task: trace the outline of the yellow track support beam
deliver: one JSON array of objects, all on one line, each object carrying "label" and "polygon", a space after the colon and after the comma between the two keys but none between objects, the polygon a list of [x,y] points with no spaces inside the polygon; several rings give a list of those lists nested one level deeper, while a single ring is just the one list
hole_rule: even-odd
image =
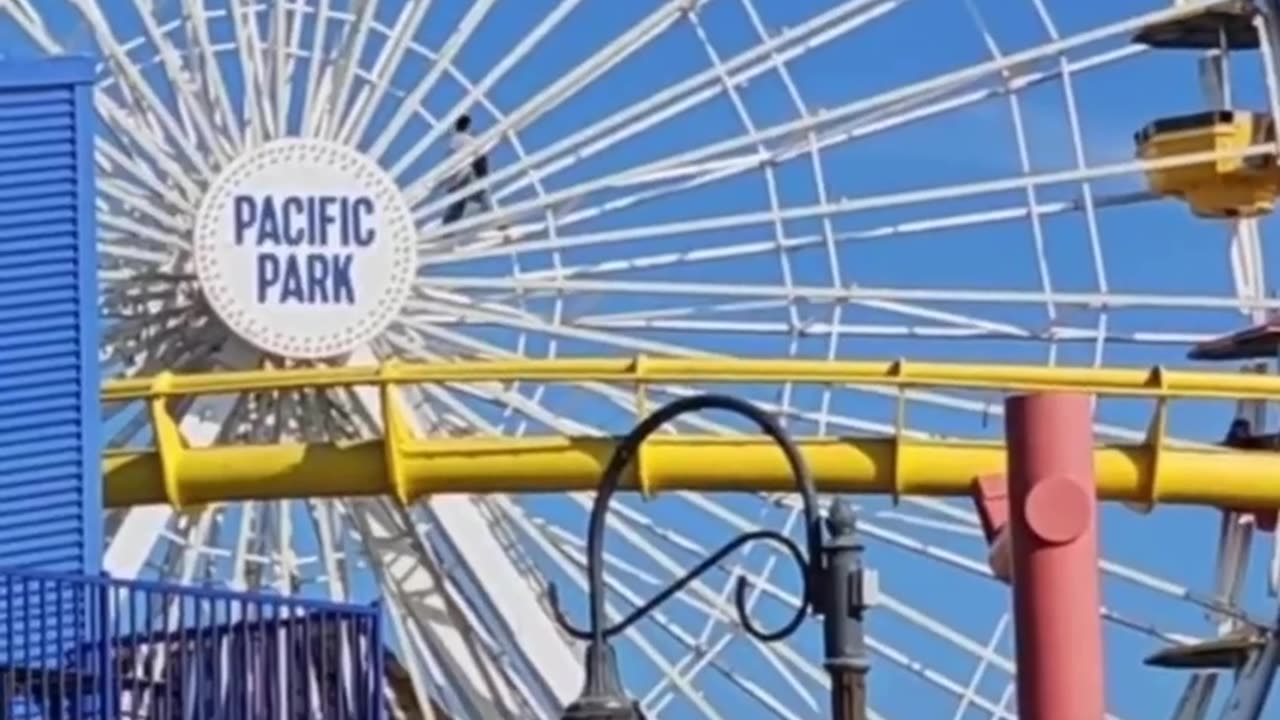
[{"label": "yellow track support beam", "polygon": [[[434,493],[543,493],[594,489],[615,442],[609,439],[580,438],[412,440],[394,449],[400,465],[397,478],[388,473],[384,443],[248,446],[182,450],[173,467],[176,495],[169,495],[162,461],[155,452],[110,452],[105,459],[106,503],[112,507],[165,503],[186,506],[229,501],[387,494],[409,501]],[[1265,452],[1163,449],[1157,474],[1151,449],[1143,446],[1099,447],[1096,457],[1100,498],[1144,504],[1168,503],[1260,508],[1280,506],[1280,454]],[[969,495],[975,475],[1005,471],[1005,451],[999,444],[924,442],[869,439],[813,439],[800,442],[822,491],[873,494],[959,496]],[[678,440],[662,439],[648,443],[641,454],[640,474],[628,477],[628,488],[655,492],[678,490],[719,491],[790,491],[794,487],[780,452],[767,440],[695,437]]]},{"label": "yellow track support beam", "polygon": [[[1159,502],[1257,508],[1280,507],[1280,452],[1173,448],[1165,445],[1166,401],[1179,398],[1280,399],[1280,376],[1143,369],[1048,368],[1039,366],[644,358],[640,359],[485,361],[355,368],[260,371],[137,379],[108,383],[102,396],[106,402],[147,401],[157,431],[154,451],[110,451],[104,461],[106,503],[114,507],[160,503],[182,506],[237,500],[390,494],[407,503],[432,493],[557,492],[594,489],[615,441],[607,438],[415,438],[406,433],[394,392],[382,392],[385,439],[346,444],[186,447],[164,408],[165,397],[360,385],[390,388],[400,384],[510,380],[552,382],[689,383],[693,384],[798,382],[915,387],[987,389],[1011,392],[1063,390],[1160,399],[1146,444],[1100,447],[1096,452],[1100,497],[1149,505]],[[890,439],[834,438],[802,439],[801,444],[823,491],[902,495],[967,495],[975,476],[1004,470],[1004,449],[999,443],[913,440],[900,434]],[[791,488],[783,456],[765,439],[707,436],[652,439],[643,450],[629,486],[649,493],[682,489],[708,491],[784,491]]]}]

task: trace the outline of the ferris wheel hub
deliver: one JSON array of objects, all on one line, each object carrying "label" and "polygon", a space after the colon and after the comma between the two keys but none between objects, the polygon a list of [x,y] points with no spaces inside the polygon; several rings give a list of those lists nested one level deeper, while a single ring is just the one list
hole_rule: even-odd
[{"label": "ferris wheel hub", "polygon": [[236,335],[265,352],[290,358],[318,359],[345,355],[380,335],[399,314],[409,295],[416,269],[416,239],[411,211],[394,180],[372,160],[344,145],[312,139],[284,139],[263,145],[234,160],[214,181],[202,202],[194,230],[195,271],[211,309]]}]

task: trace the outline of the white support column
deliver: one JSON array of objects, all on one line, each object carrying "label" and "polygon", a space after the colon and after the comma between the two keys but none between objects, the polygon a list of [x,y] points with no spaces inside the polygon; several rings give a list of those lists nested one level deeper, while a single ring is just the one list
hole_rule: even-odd
[{"label": "white support column", "polygon": [[442,496],[426,501],[440,531],[448,537],[455,551],[477,583],[486,589],[483,598],[503,625],[496,634],[520,650],[528,666],[536,670],[546,688],[562,703],[567,703],[580,694],[584,680],[580,653],[566,641],[538,597],[532,594],[529,582],[504,551],[500,542],[471,498],[466,496]]},{"label": "white support column", "polygon": [[[487,630],[495,640],[512,651],[522,667],[562,704],[566,704],[580,693],[584,679],[580,653],[567,642],[517,566],[503,550],[500,540],[495,537],[479,508],[467,496],[443,496],[428,499],[420,505],[431,514],[437,529],[447,540],[465,570],[481,589],[494,617],[499,618],[503,626]],[[372,388],[359,388],[355,392],[371,417],[380,417],[378,395]],[[425,617],[424,631],[434,635],[454,632],[445,619],[433,614]],[[397,581],[407,587],[423,586],[428,580],[417,575],[428,571],[420,564]],[[370,351],[353,353],[350,364],[367,364],[378,362]],[[416,415],[405,413],[412,432],[420,433]],[[476,674],[481,669],[473,667],[468,674]]]},{"label": "white support column", "polygon": [[402,651],[403,658],[420,702],[429,701],[435,687],[446,686],[452,689],[466,717],[487,718],[519,717],[515,694],[496,665],[478,645],[471,628],[450,603],[445,586],[437,570],[425,562],[413,529],[402,512],[392,506],[390,499],[356,501],[349,506],[351,521],[359,531],[374,574],[377,579]]}]

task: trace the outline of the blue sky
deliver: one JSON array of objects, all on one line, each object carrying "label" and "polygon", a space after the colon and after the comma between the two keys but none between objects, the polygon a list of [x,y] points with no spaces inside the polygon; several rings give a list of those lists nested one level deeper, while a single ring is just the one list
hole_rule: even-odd
[{"label": "blue sky", "polygon": [[[854,198],[1016,176],[1021,172],[1009,102],[1000,97],[846,143],[822,153],[828,196]],[[991,59],[974,19],[961,0],[928,3],[917,0],[791,62],[787,71],[809,110],[832,108]],[[871,287],[1030,290],[1039,289],[1031,224],[1026,219],[840,243],[837,255],[843,281]],[[1098,219],[1109,289],[1115,292],[1229,296],[1232,290],[1225,225],[1193,217],[1177,202],[1163,201],[1100,209]],[[1155,118],[1203,108],[1192,55],[1157,51],[1077,74],[1073,85],[1089,164],[1117,163],[1132,159],[1132,133]],[[681,22],[597,81],[537,118],[519,133],[526,152],[533,152],[710,66],[693,24]],[[1163,509],[1143,518],[1117,506],[1103,513],[1103,547],[1107,558],[1208,591],[1217,515],[1204,509]],[[1005,608],[1008,593],[883,542],[870,542],[867,560],[882,570],[886,591],[983,642]],[[497,108],[510,112],[650,13],[657,3],[596,1],[584,5],[487,95]],[[742,134],[738,109],[721,96],[543,180],[551,191]],[[571,231],[585,234],[767,209],[765,177],[759,172],[581,222]],[[1139,668],[1138,660],[1158,646],[1147,637],[1112,628],[1107,631],[1110,707],[1123,718],[1163,715],[1173,705],[1180,677]],[[842,358],[1045,363],[1049,344],[1022,340],[948,340],[854,337],[839,342]],[[1068,170],[1075,162],[1062,83],[1050,81],[1019,95],[1033,174]],[[455,64],[474,80],[498,62],[554,4],[546,1],[506,0],[495,9],[460,52]],[[1094,292],[1099,288],[1082,213],[1045,216],[1042,226],[1053,287],[1061,291]],[[1019,191],[844,214],[831,221],[837,234],[857,234],[911,221],[1025,205]],[[872,678],[873,702],[890,717],[951,717],[954,699],[880,657]],[[773,228],[762,226],[663,237],[566,251],[560,260],[571,265],[770,238]],[[622,273],[617,279],[778,284],[781,272],[776,253]],[[870,633],[964,683],[974,660],[884,611],[870,617]],[[1112,332],[1227,332],[1245,322],[1238,312],[1134,309],[1111,314]],[[974,0],[1002,54],[1017,52],[1049,41],[1030,0]],[[1115,610],[1182,633],[1209,629],[1197,610],[1108,580],[1104,600]],[[787,337],[647,330],[633,336],[704,351],[753,356],[789,355]],[[699,13],[700,23],[721,58],[728,58],[761,42],[738,0],[713,0]],[[1155,1],[1123,4],[1046,1],[1059,33],[1065,36],[1163,6]],[[757,128],[792,121],[800,115],[777,73],[767,73],[740,90],[743,107]],[[675,498],[628,502],[656,520],[712,547],[728,533]],[[986,436],[999,434],[1000,418],[913,405],[912,423],[936,433]],[[883,526],[975,558],[984,554],[979,541],[895,520],[886,502],[872,499],[862,509]],[[688,304],[692,301],[585,292],[566,301],[570,316]],[[803,155],[776,168],[781,205],[794,208],[818,202],[813,170]],[[553,390],[546,403],[588,422],[620,430],[626,420],[597,400],[571,390]],[[1174,429],[1193,438],[1220,436],[1231,408],[1196,404],[1174,410]],[[1108,365],[1184,364],[1185,347],[1111,344],[1102,359]],[[755,7],[771,34],[798,24],[834,2],[758,0]],[[93,50],[86,28],[60,0],[35,0],[54,33],[76,51]],[[1044,308],[934,302],[932,309],[980,314],[986,319],[1048,327]],[[452,0],[436,2],[416,38],[431,48],[442,45],[468,6]],[[1258,57],[1248,54],[1234,60],[1237,106],[1266,107]],[[831,266],[820,246],[794,251],[791,268],[797,285],[830,285]],[[883,422],[892,417],[893,403],[885,398],[840,391],[832,404],[837,412]],[[434,264],[423,275],[498,276],[512,271],[509,258]],[[724,657],[745,675],[783,693],[754,650],[737,647]],[[1103,404],[1100,420],[1141,429],[1150,406],[1133,402]],[[530,510],[573,529],[586,521],[556,497],[525,500]],[[594,355],[631,352],[615,343],[560,337],[559,353]],[[781,522],[783,513],[749,498],[730,497],[724,502],[763,523]],[[437,116],[451,109],[464,91],[446,79],[423,102]],[[1251,570],[1250,605],[1269,616],[1273,602],[1263,595],[1265,565],[1260,558]],[[1101,197],[1142,190],[1141,177],[1127,176],[1098,181],[1092,189]],[[882,310],[848,307],[843,322],[880,325],[904,321]],[[465,328],[470,336],[514,350],[518,337],[509,328]],[[1092,343],[1062,344],[1057,361],[1068,365],[1093,362]],[[109,11],[121,37],[140,31],[134,11],[119,2]],[[1059,324],[1091,327],[1098,316],[1091,308],[1060,308]],[[1038,189],[1040,203],[1073,200],[1082,191],[1078,183]],[[381,160],[389,165],[426,127],[411,123]],[[741,701],[740,692],[706,679],[706,695],[728,706]],[[800,339],[795,354],[822,358],[829,348],[825,336]],[[420,59],[407,61],[392,75],[406,85],[431,66]],[[523,271],[553,266],[549,252],[527,252],[518,259]],[[443,151],[437,147],[407,169],[405,181],[439,163]],[[633,659],[626,666],[633,687],[644,687],[653,669]],[[785,222],[785,235],[800,236],[823,230],[814,219]],[[831,321],[832,306],[813,302],[801,310],[809,322]],[[518,162],[516,148],[505,142],[492,151],[495,168]],[[532,333],[522,348],[530,356],[549,352],[549,335]],[[701,623],[689,608],[671,608],[671,619],[695,632]],[[819,389],[798,389],[795,404],[811,411],[822,401]],[[0,25],[0,47],[29,48],[11,26]],[[755,320],[785,320],[784,308],[727,316]],[[1070,60],[1123,44],[1116,39],[1073,51]],[[810,630],[795,646],[817,658],[816,634]],[[618,542],[618,553],[642,565],[653,562]],[[547,316],[551,301],[528,299],[528,311]],[[389,103],[374,113],[374,131],[395,111]],[[475,112],[482,131],[496,120],[481,108]],[[652,625],[647,633],[660,646],[667,641]],[[170,19],[177,4],[169,2],[157,12]],[[795,432],[813,432],[814,424],[796,421]],[[1003,688],[991,680],[986,696],[998,697]],[[369,65],[381,46],[374,46],[360,60]],[[213,35],[226,40],[229,26],[220,23]],[[1262,223],[1264,238],[1276,229],[1269,218]],[[390,25],[395,13],[384,9],[378,19]],[[998,404],[998,395],[973,395]],[[1269,553],[1269,537],[1256,545]]]}]

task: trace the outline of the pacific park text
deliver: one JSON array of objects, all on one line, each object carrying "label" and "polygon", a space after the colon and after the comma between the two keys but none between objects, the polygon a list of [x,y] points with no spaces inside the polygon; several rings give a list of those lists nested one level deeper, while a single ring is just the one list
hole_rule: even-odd
[{"label": "pacific park text", "polygon": [[353,264],[359,252],[369,250],[377,240],[375,205],[371,197],[309,196],[271,196],[237,195],[234,199],[235,246],[250,244],[258,249],[255,264],[256,297],[259,304],[352,305],[356,303]]}]

